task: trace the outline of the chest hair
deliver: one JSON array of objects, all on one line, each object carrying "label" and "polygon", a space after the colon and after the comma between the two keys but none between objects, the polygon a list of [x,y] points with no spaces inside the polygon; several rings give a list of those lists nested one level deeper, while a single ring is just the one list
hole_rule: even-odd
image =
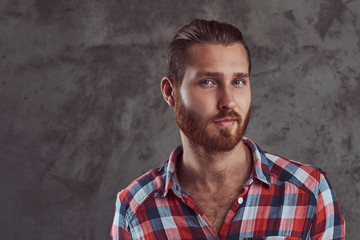
[{"label": "chest hair", "polygon": [[220,229],[229,210],[236,199],[240,193],[239,190],[231,189],[230,190],[228,186],[224,186],[216,192],[212,193],[196,193],[190,194],[193,199],[206,216],[218,234]]}]

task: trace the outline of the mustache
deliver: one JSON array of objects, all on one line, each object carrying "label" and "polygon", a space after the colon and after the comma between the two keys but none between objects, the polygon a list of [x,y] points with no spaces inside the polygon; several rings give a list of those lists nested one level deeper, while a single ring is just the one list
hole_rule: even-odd
[{"label": "mustache", "polygon": [[236,112],[232,110],[233,111],[228,112],[224,111],[221,112],[215,116],[209,119],[209,122],[215,122],[220,120],[224,118],[232,118],[239,122],[240,121],[242,121],[242,117]]}]

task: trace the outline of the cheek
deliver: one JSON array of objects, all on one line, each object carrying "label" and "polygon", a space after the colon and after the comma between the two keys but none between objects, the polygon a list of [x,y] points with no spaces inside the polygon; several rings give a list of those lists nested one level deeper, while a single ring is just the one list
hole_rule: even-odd
[{"label": "cheek", "polygon": [[181,94],[183,101],[184,105],[188,108],[194,109],[199,109],[203,108],[206,103],[206,97],[202,95],[195,91],[190,90],[186,90],[182,89]]},{"label": "cheek", "polygon": [[237,101],[237,106],[239,109],[239,110],[243,111],[247,111],[249,108],[251,104],[251,94],[244,94],[246,95],[241,95],[237,98],[236,103]]},{"label": "cheek", "polygon": [[197,92],[190,92],[182,93],[183,95],[183,102],[186,107],[192,111],[197,113],[198,116],[203,119],[206,119],[213,116],[213,115],[217,113],[216,107],[217,105],[213,98],[211,97],[207,94],[200,94],[199,91]]}]

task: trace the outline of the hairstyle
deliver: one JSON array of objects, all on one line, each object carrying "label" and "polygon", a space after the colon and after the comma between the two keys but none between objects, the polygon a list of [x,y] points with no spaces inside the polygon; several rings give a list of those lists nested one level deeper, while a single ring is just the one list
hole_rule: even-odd
[{"label": "hairstyle", "polygon": [[249,74],[251,70],[251,64],[250,53],[248,48],[239,29],[230,24],[214,21],[215,20],[210,21],[199,19],[194,19],[187,25],[181,28],[175,35],[168,47],[167,58],[167,68],[166,73],[167,77],[171,78],[177,86],[181,85],[184,73],[186,62],[186,52],[189,47],[194,44],[199,44],[210,43],[221,44],[227,46],[231,44],[237,43],[242,45],[246,51],[249,65]]}]

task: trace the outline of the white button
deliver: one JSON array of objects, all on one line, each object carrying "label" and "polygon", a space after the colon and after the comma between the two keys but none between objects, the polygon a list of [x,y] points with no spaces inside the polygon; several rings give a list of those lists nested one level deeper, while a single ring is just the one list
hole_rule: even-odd
[{"label": "white button", "polygon": [[243,202],[243,198],[240,197],[238,200],[238,204],[242,204]]}]

